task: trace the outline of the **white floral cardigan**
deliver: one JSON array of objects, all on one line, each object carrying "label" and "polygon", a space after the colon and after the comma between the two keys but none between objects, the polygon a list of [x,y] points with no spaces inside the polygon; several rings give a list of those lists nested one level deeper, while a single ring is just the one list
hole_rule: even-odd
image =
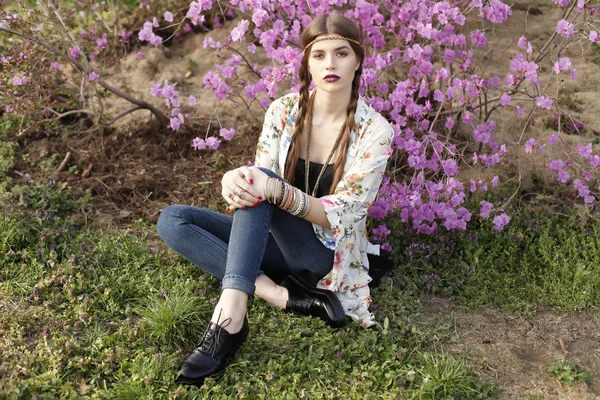
[{"label": "white floral cardigan", "polygon": [[[392,152],[391,145],[393,137],[393,131],[386,119],[366,103],[361,96],[358,102],[355,117],[357,128],[351,132],[351,141],[347,154],[344,175],[338,184],[333,195],[327,195],[320,198],[330,225],[329,229],[313,223],[315,234],[327,248],[334,250],[334,262],[331,271],[318,283],[319,287],[334,291],[340,300],[346,314],[366,328],[374,324],[374,317],[368,309],[371,299],[368,284],[371,280],[368,270],[367,248],[370,244],[367,237],[366,218],[368,209],[375,199],[389,158]],[[289,94],[274,101],[266,112],[263,129],[258,142],[255,165],[269,169],[284,177],[285,162],[291,142],[293,129],[298,111],[298,94]]]}]

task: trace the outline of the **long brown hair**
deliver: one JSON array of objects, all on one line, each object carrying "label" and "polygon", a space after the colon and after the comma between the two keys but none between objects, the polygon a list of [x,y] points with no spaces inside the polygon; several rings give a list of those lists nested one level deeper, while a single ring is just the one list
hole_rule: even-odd
[{"label": "long brown hair", "polygon": [[[292,140],[286,165],[285,179],[293,185],[295,169],[299,155],[299,139],[308,125],[309,103],[309,89],[312,79],[308,67],[308,62],[311,48],[305,47],[320,35],[338,35],[355,40],[362,44],[362,31],[353,21],[340,14],[329,14],[316,16],[300,35],[300,43],[304,49],[304,53],[299,71],[300,83],[297,118],[293,129]],[[355,72],[352,84],[351,97],[347,109],[347,114],[344,131],[340,143],[341,150],[334,161],[334,176],[330,194],[334,194],[335,188],[343,176],[347,153],[350,143],[350,133],[355,126],[355,114],[359,97],[360,78],[362,73],[362,64],[365,56],[363,48],[355,43],[348,41],[360,61],[359,67]]]}]

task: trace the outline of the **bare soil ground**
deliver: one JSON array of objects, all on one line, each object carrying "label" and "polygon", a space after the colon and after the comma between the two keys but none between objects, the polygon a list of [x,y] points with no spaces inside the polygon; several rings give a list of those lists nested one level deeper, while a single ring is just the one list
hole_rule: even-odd
[{"label": "bare soil ground", "polygon": [[[545,399],[568,400],[588,400],[600,398],[600,314],[593,309],[580,312],[560,312],[549,310],[542,311],[533,316],[517,316],[490,310],[476,313],[454,310],[436,309],[423,315],[423,322],[434,324],[439,321],[452,319],[456,327],[457,340],[445,346],[442,350],[459,357],[464,354],[470,368],[482,377],[502,388],[501,399]],[[548,368],[558,361],[567,361],[580,364],[584,370],[592,373],[592,379],[589,385],[577,384],[574,389],[564,386],[548,373]]]}]

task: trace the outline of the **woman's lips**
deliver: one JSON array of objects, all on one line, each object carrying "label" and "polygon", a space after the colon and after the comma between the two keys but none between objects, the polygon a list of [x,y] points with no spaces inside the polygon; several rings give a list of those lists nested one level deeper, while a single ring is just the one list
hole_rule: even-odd
[{"label": "woman's lips", "polygon": [[340,79],[340,77],[336,75],[327,75],[326,77],[325,75],[324,81],[329,82],[334,82]]}]

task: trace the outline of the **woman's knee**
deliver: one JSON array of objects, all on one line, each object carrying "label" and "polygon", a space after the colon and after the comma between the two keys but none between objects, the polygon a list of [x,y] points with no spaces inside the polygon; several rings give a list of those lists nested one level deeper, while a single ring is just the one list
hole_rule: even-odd
[{"label": "woman's knee", "polygon": [[263,167],[254,167],[265,173],[269,176],[272,177],[281,178],[281,177],[271,170],[267,168]]},{"label": "woman's knee", "polygon": [[157,224],[157,231],[159,235],[163,240],[167,241],[170,236],[174,233],[181,221],[181,209],[186,206],[178,205],[169,205],[162,210],[158,219]]}]

